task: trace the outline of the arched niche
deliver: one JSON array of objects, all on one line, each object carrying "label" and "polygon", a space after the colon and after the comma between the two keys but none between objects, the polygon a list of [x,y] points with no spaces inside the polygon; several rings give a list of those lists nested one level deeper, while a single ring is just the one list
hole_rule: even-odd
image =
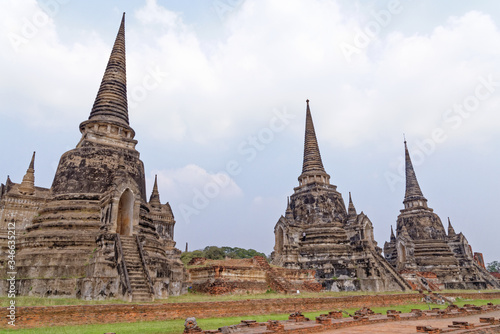
[{"label": "arched niche", "polygon": [[280,225],[277,229],[275,236],[276,251],[277,253],[281,253],[283,249],[284,239],[284,234],[283,229]]},{"label": "arched niche", "polygon": [[128,236],[132,236],[132,226],[134,210],[134,196],[131,190],[127,188],[122,194],[120,198],[118,206],[117,223],[116,232],[121,235]]},{"label": "arched niche", "polygon": [[399,245],[398,254],[398,262],[402,265],[404,265],[406,263],[406,259],[407,255],[406,252],[406,248],[404,244],[400,243]]},{"label": "arched niche", "polygon": [[364,240],[368,242],[371,245],[373,245],[374,237],[373,232],[373,228],[371,224],[367,221],[368,222],[365,222],[363,230]]}]

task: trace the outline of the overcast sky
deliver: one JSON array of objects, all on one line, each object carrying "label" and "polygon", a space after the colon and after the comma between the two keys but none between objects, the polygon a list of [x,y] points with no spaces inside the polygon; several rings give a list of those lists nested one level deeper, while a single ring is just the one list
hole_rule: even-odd
[{"label": "overcast sky", "polygon": [[36,186],[50,187],[61,154],[75,147],[80,138],[78,124],[88,118],[119,26],[122,12],[126,12],[126,34],[129,116],[146,170],[148,197],[157,173],[161,202],[170,201],[176,220],[175,240],[182,251],[188,241],[190,251],[210,245],[250,248],[270,254],[274,245],[273,227],[286,208],[286,197],[292,194],[302,167],[305,102],[309,98],[324,165],[346,202],[350,191],[358,213],[364,211],[373,222],[377,241],[382,248],[400,211],[405,189],[403,170],[403,132],[406,137],[423,194],[446,226],[449,216],[456,231],[462,231],[475,251],[483,253],[487,262],[500,259],[500,230],[498,207],[500,156],[500,3],[491,1],[420,1],[236,0],[144,1],[6,0],[0,2],[0,183],[9,175],[14,183],[22,180],[33,151],[37,152],[35,167]]}]

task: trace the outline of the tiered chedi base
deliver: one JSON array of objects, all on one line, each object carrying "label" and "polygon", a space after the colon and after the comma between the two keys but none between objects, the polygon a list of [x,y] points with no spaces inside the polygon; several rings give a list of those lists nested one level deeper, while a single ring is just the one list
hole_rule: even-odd
[{"label": "tiered chedi base", "polygon": [[[433,287],[440,289],[464,289],[483,290],[489,288],[499,288],[500,286],[485,269],[479,266],[474,260],[470,246],[462,233],[456,234],[451,226],[447,236],[440,218],[426,204],[426,200],[419,202],[415,201],[405,207],[398,218],[397,229],[397,237],[392,235],[390,241],[385,244],[384,253],[387,261],[407,279],[416,284],[416,288],[433,289]],[[422,280],[418,277],[428,277],[434,277],[432,287],[427,284],[428,279]]]},{"label": "tiered chedi base", "polygon": [[17,256],[19,293],[23,295],[64,296],[89,299],[110,298],[124,298],[130,300],[134,294],[126,268],[127,260],[118,241],[119,235],[133,237],[137,236],[136,247],[140,248],[141,262],[144,272],[143,281],[150,291],[150,298],[161,298],[182,293],[185,289],[184,282],[184,269],[180,259],[180,254],[171,238],[160,238],[152,219],[155,209],[145,202],[143,165],[136,150],[111,147],[90,142],[83,142],[80,146],[62,156],[52,187],[53,195],[41,209],[19,244],[20,249]]},{"label": "tiered chedi base", "polygon": [[290,198],[290,203],[285,216],[281,217],[275,227],[276,244],[272,257],[272,263],[286,268],[305,269],[314,269],[316,273],[316,278],[323,286],[325,290],[334,291],[402,291],[411,289],[408,285],[386,261],[380,254],[380,250],[373,239],[373,228],[371,222],[363,213],[351,217],[347,214],[341,194],[337,192],[335,186],[327,184],[319,184],[314,182],[295,188],[295,192]]}]

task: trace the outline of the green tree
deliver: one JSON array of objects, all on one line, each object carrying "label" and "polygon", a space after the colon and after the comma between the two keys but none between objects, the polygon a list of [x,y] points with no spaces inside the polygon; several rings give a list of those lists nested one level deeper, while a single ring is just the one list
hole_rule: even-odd
[{"label": "green tree", "polygon": [[227,257],[235,259],[238,259],[251,258],[255,256],[261,256],[265,258],[267,258],[265,254],[263,253],[257,252],[256,250],[252,249],[245,249],[237,247],[231,248],[233,247],[222,247],[222,249]]},{"label": "green tree", "polygon": [[494,261],[492,262],[487,264],[487,270],[490,272],[500,272],[500,262],[498,261]]},{"label": "green tree", "polygon": [[189,263],[193,258],[198,257],[203,257],[208,259],[217,260],[222,260],[226,258],[238,259],[251,258],[255,256],[261,256],[267,259],[266,255],[253,249],[245,249],[237,247],[226,247],[208,246],[201,250],[197,250],[190,252],[183,252],[181,255],[181,261],[185,264]]},{"label": "green tree", "polygon": [[220,248],[216,246],[207,246],[203,251],[204,254],[207,259],[217,260],[221,260],[225,258],[225,256],[224,251]]},{"label": "green tree", "polygon": [[183,252],[181,255],[181,260],[186,266],[193,258],[198,257],[204,257],[204,255],[203,251],[199,250],[194,250],[196,251],[188,252]]}]

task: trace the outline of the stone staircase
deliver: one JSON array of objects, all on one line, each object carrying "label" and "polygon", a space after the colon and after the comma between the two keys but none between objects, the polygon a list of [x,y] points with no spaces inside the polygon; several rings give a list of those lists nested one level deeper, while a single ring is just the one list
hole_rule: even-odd
[{"label": "stone staircase", "polygon": [[139,250],[135,236],[125,236],[121,235],[120,238],[123,251],[123,258],[125,262],[130,282],[132,293],[132,301],[137,301],[150,302],[154,300],[153,295],[151,294],[149,285]]},{"label": "stone staircase", "polygon": [[490,285],[490,288],[496,289],[500,289],[500,280],[498,280],[489,272],[486,269],[479,265],[474,261],[472,262],[473,266],[478,270],[480,274],[482,279],[485,280],[488,285]]},{"label": "stone staircase", "polygon": [[286,294],[292,293],[296,293],[296,289],[292,284],[292,283],[277,274],[275,271],[263,257],[259,256],[254,256],[254,260],[256,261],[260,268],[266,272],[266,276],[268,283],[270,287],[278,292],[282,292]]},{"label": "stone staircase", "polygon": [[374,250],[370,248],[370,251],[377,262],[378,264],[391,274],[403,291],[412,291],[412,287],[394,268],[378,253]]}]

